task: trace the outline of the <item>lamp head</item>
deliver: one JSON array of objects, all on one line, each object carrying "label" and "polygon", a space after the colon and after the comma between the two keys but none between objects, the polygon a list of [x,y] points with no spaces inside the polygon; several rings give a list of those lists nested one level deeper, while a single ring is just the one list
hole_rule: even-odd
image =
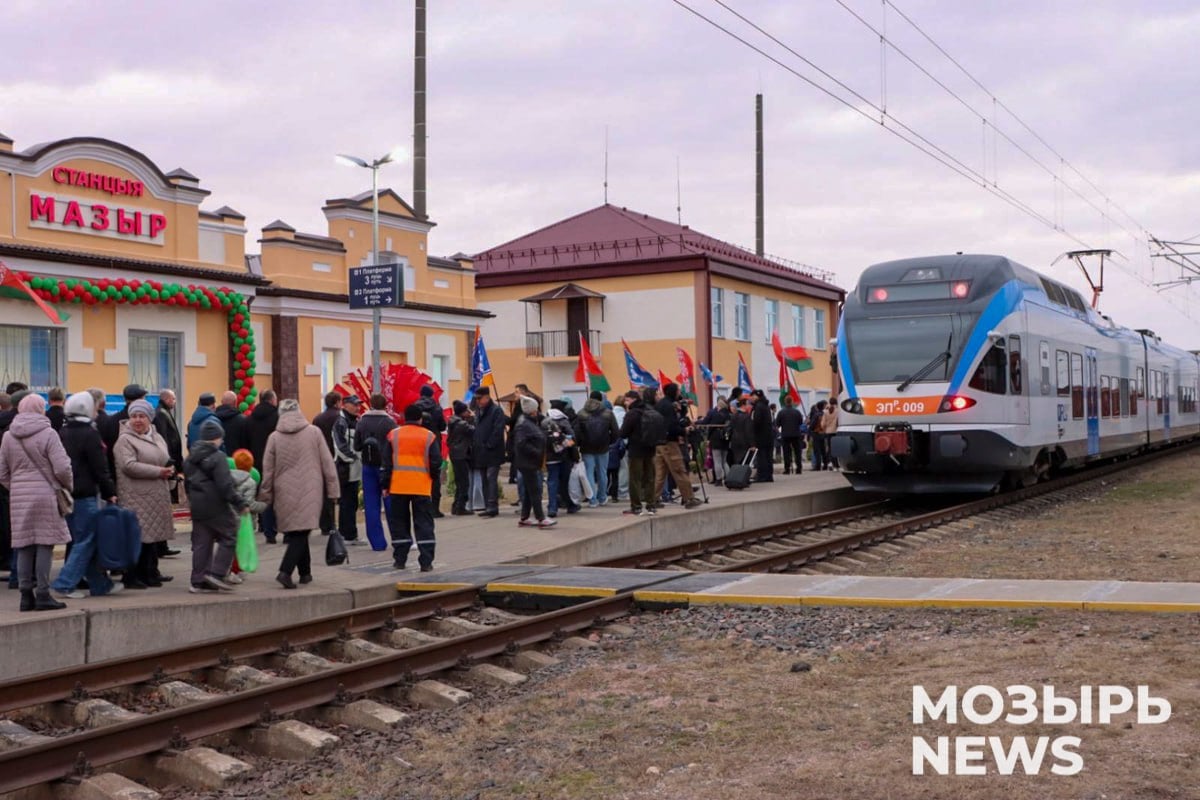
[{"label": "lamp head", "polygon": [[347,166],[357,166],[367,168],[371,167],[368,163],[362,159],[357,157],[343,154],[339,154],[335,156],[335,162]]}]

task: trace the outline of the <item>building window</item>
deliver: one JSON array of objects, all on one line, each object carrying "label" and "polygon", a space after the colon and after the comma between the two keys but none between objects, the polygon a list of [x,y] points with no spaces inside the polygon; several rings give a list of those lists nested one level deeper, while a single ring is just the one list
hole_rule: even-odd
[{"label": "building window", "polygon": [[778,333],[779,321],[779,300],[767,299],[765,302],[765,311],[764,315],[765,323],[765,341],[769,344],[772,340],[774,334]]},{"label": "building window", "polygon": [[791,305],[792,329],[792,344],[798,346],[805,346],[805,322],[804,307],[799,305]]},{"label": "building window", "polygon": [[322,394],[328,393],[336,385],[340,382],[340,377],[337,373],[336,364],[336,358],[338,350],[326,348],[321,350],[321,390]]},{"label": "building window", "polygon": [[385,237],[385,249],[389,251],[393,251],[393,241],[392,237]]},{"label": "building window", "polygon": [[402,277],[404,294],[408,294],[414,291],[416,283],[415,268],[405,263],[403,267]]},{"label": "building window", "polygon": [[15,380],[25,383],[34,391],[45,392],[51,388],[65,386],[64,360],[63,353],[65,331],[59,329],[10,326],[0,326],[0,387]]},{"label": "building window", "polygon": [[826,325],[825,320],[825,310],[821,309],[814,309],[814,316],[815,340],[814,345],[816,349],[821,350],[827,349]]},{"label": "building window", "polygon": [[735,329],[734,334],[736,339],[744,341],[750,341],[750,299],[748,294],[739,292],[734,292],[735,309],[735,317],[734,321],[735,325]]},{"label": "building window", "polygon": [[[430,359],[430,376],[437,384],[445,389],[447,385],[446,377],[448,373],[449,360],[449,356],[445,355],[433,355]],[[444,391],[442,395],[442,402],[444,406],[447,403],[449,398],[449,393]]]},{"label": "building window", "polygon": [[139,384],[150,393],[156,393],[164,389],[171,389],[179,391],[181,379],[181,344],[179,335],[150,332],[130,332],[129,351],[129,382]]},{"label": "building window", "polygon": [[724,289],[717,287],[712,287],[710,293],[712,329],[712,336],[718,338],[724,338],[725,334],[724,329],[724,319],[723,315],[724,299]]}]

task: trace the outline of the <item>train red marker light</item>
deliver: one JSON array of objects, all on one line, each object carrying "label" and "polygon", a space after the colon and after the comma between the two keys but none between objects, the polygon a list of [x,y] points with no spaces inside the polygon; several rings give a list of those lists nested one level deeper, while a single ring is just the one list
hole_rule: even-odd
[{"label": "train red marker light", "polygon": [[967,297],[969,292],[970,282],[955,282],[952,286],[952,293],[954,297],[959,299]]},{"label": "train red marker light", "polygon": [[976,405],[976,401],[970,397],[960,396],[947,396],[941,404],[941,411],[959,411],[964,410]]},{"label": "train red marker light", "polygon": [[888,298],[888,291],[884,288],[877,288],[872,291],[871,298],[873,302],[886,302]]}]

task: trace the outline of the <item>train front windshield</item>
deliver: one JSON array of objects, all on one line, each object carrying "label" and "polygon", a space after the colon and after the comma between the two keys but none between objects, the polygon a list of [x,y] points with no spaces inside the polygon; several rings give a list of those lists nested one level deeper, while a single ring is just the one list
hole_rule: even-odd
[{"label": "train front windshield", "polygon": [[[845,320],[851,366],[855,380],[860,383],[901,383],[922,372],[921,382],[943,382],[949,379],[969,326],[963,314],[870,318]],[[938,357],[948,352],[948,357]]]}]

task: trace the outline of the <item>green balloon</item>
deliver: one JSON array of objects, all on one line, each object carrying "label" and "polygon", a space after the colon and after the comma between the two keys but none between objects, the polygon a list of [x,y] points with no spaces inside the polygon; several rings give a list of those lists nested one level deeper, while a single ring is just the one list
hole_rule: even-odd
[{"label": "green balloon", "polygon": [[250,377],[254,377],[256,373],[256,368],[252,367],[247,370],[246,371],[247,376]]},{"label": "green balloon", "polygon": [[74,289],[79,282],[77,279],[67,279],[65,282],[66,287],[69,289]]},{"label": "green balloon", "polygon": [[98,287],[99,286],[91,285],[88,288],[89,293],[91,293],[94,297],[99,298],[104,294]]},{"label": "green balloon", "polygon": [[117,297],[120,294],[119,289],[115,286],[109,286],[105,292],[108,297],[113,298]]},{"label": "green balloon", "polygon": [[58,284],[52,284],[49,288],[50,293],[55,296],[57,296],[60,294],[61,290]]},{"label": "green balloon", "polygon": [[238,347],[245,343],[243,337],[234,337],[234,345]]},{"label": "green balloon", "polygon": [[250,408],[250,404],[246,402],[243,402],[238,405],[239,410],[244,412]]},{"label": "green balloon", "polygon": [[161,300],[161,295],[160,291],[155,289],[150,289],[149,293],[152,299],[157,300]]},{"label": "green balloon", "polygon": [[244,380],[240,379],[236,379],[234,382],[235,389],[241,389],[244,384]]},{"label": "green balloon", "polygon": [[206,296],[201,299],[201,307],[205,309],[210,309],[212,304]]}]

